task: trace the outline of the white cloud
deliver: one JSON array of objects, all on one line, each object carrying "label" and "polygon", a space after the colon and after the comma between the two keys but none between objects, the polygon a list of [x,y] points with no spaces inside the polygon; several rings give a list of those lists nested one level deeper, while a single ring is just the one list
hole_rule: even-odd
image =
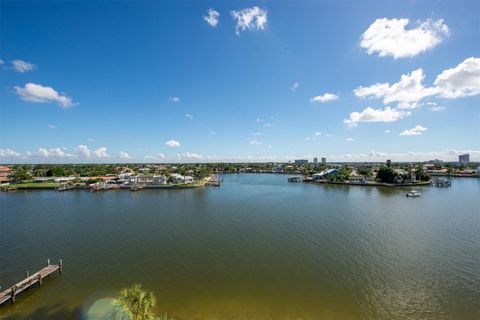
[{"label": "white cloud", "polygon": [[295,92],[299,87],[299,83],[297,82],[295,82],[291,87],[291,91]]},{"label": "white cloud", "polygon": [[51,87],[48,87],[37,84],[32,83],[28,83],[23,87],[15,86],[16,93],[20,96],[22,100],[37,103],[49,103],[56,102],[61,106],[65,108],[71,107],[75,104],[69,96],[63,95],[59,93]]},{"label": "white cloud", "polygon": [[316,136],[320,136],[323,134],[320,132],[315,132],[314,135]]},{"label": "white cloud", "polygon": [[434,102],[429,102],[425,105],[433,112],[437,112],[442,111],[446,109],[445,107]]},{"label": "white cloud", "polygon": [[159,153],[155,156],[149,155],[145,156],[145,159],[150,160],[158,160],[158,159],[162,160],[166,158],[166,157],[163,153]]},{"label": "white cloud", "polygon": [[24,73],[28,71],[30,71],[36,68],[37,67],[33,64],[22,60],[13,60],[12,63],[14,69],[19,72]]},{"label": "white cloud", "polygon": [[49,129],[55,129],[58,127],[56,125],[50,124],[48,126]]},{"label": "white cloud", "polygon": [[336,100],[338,99],[338,96],[334,94],[329,93],[325,93],[325,94],[313,97],[310,101],[313,102],[323,103]]},{"label": "white cloud", "polygon": [[257,118],[256,121],[258,123],[265,121],[264,120],[260,118]]},{"label": "white cloud", "polygon": [[260,132],[254,132],[249,135],[256,136],[260,136],[263,134]]},{"label": "white cloud", "polygon": [[441,42],[449,33],[448,25],[444,24],[443,19],[436,20],[436,21],[428,19],[423,21],[419,21],[415,27],[407,29],[409,23],[409,19],[392,19],[382,18],[374,21],[362,35],[360,46],[366,49],[368,54],[377,54],[382,57],[387,56],[391,56],[396,59],[401,58],[412,57],[433,48]]},{"label": "white cloud", "polygon": [[389,133],[392,132],[388,129],[383,132],[387,134]]},{"label": "white cloud", "polygon": [[77,157],[73,154],[70,154],[64,151],[67,149],[58,147],[54,148],[48,149],[41,147],[36,150],[37,151],[31,152],[26,151],[26,156],[30,158],[73,158]]},{"label": "white cloud", "polygon": [[107,153],[107,148],[103,146],[95,150],[90,150],[88,146],[84,145],[78,145],[75,149],[76,154],[81,158],[86,159],[91,157],[94,158],[106,158],[111,156]]},{"label": "white cloud", "polygon": [[169,140],[165,143],[166,145],[166,146],[174,148],[172,147],[179,147],[181,146],[180,142],[172,139],[173,140]]},{"label": "white cloud", "polygon": [[191,120],[193,120],[194,116],[193,118],[193,115],[189,114],[185,114],[185,118],[186,117]]},{"label": "white cloud", "polygon": [[11,149],[4,149],[0,148],[0,158],[17,158],[21,157],[21,154]]},{"label": "white cloud", "polygon": [[262,145],[262,143],[260,141],[256,140],[250,140],[249,143],[253,145]]},{"label": "white cloud", "polygon": [[270,127],[274,126],[270,123],[266,123],[265,125],[264,123],[264,127]]},{"label": "white cloud", "polygon": [[352,128],[361,122],[393,122],[408,116],[412,113],[387,107],[383,109],[375,109],[368,107],[361,112],[351,112],[348,119],[344,119],[343,122]]},{"label": "white cloud", "polygon": [[119,154],[119,158],[122,159],[129,159],[133,158],[129,155],[129,153],[122,151],[120,151]]},{"label": "white cloud", "polygon": [[210,26],[215,27],[218,25],[219,21],[219,16],[220,16],[219,12],[218,12],[212,8],[210,8],[207,15],[203,17],[204,19]]},{"label": "white cloud", "polygon": [[413,128],[408,130],[406,130],[400,133],[400,136],[415,136],[420,135],[427,130],[427,128],[420,125],[418,125]]},{"label": "white cloud", "polygon": [[188,152],[184,152],[186,153],[177,154],[177,158],[195,159],[202,159],[205,158],[201,155],[196,153]]},{"label": "white cloud", "polygon": [[0,65],[3,65],[4,63],[4,62],[1,58],[0,60]]},{"label": "white cloud", "polygon": [[89,158],[90,156],[90,152],[89,148],[85,145],[80,145],[76,148],[76,152],[82,157],[85,158]]},{"label": "white cloud", "polygon": [[346,141],[348,142],[352,142],[355,140],[352,138],[347,138]]},{"label": "white cloud", "polygon": [[423,98],[437,94],[437,89],[432,87],[428,88],[424,87],[422,83],[425,76],[422,69],[417,69],[408,74],[403,74],[398,82],[391,85],[387,83],[377,83],[368,87],[359,87],[353,91],[357,97],[363,97],[372,96],[376,98],[384,97],[383,101],[386,105],[394,102],[398,103],[397,107],[403,109],[412,109],[419,106],[418,104]]},{"label": "white cloud", "polygon": [[173,96],[169,96],[169,101],[172,102],[177,103],[181,102],[181,99],[179,97]]},{"label": "white cloud", "polygon": [[239,35],[241,31],[250,30],[264,30],[267,24],[267,11],[260,8],[256,6],[250,8],[246,8],[241,10],[235,11],[231,11],[231,14],[234,20],[236,20],[236,34]]},{"label": "white cloud", "polygon": [[442,97],[451,99],[460,97],[471,96],[480,94],[480,58],[471,57],[466,59],[460,64],[453,68],[445,70],[439,75],[437,77],[434,84],[439,90],[441,98]]},{"label": "white cloud", "polygon": [[93,151],[93,156],[97,158],[103,158],[110,157],[110,156],[107,152],[107,148],[103,146]]},{"label": "white cloud", "polygon": [[[423,83],[425,76],[421,68],[413,71],[409,74],[403,74],[398,82],[391,85],[388,83],[379,83],[366,87],[361,86],[354,90],[355,95],[359,97],[366,97],[383,98],[383,103],[387,105],[393,103],[397,103],[397,108],[402,109],[412,109],[421,106],[420,102],[427,97],[439,97],[451,99],[460,97],[480,95],[480,58],[474,58],[472,57],[465,60],[454,68],[444,70],[436,79],[433,86],[425,87]],[[432,107],[431,111],[438,111],[443,110],[443,107]]]},{"label": "white cloud", "polygon": [[386,95],[390,89],[390,85],[387,83],[374,83],[376,84],[366,87],[360,86],[354,90],[354,94],[358,97],[365,97],[372,96],[376,98],[380,98]]}]

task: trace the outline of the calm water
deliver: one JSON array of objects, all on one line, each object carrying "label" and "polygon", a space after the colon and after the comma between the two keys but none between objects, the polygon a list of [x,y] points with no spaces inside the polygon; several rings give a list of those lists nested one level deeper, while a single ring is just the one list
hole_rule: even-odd
[{"label": "calm water", "polygon": [[93,193],[78,191],[59,193],[48,191],[0,193],[0,283],[4,288],[21,279],[25,271],[39,269],[49,256],[54,263],[63,257],[66,273],[50,277],[42,288],[31,290],[19,297],[16,305],[0,308],[0,312],[6,319],[87,319],[86,312],[95,301],[113,294],[121,288],[139,282],[157,295],[159,311],[184,319],[250,319],[480,319],[480,179],[455,179],[451,188],[420,188],[423,197],[415,199],[405,197],[406,190],[288,183],[285,175],[245,175],[226,175],[221,188],[185,190],[154,190]]}]

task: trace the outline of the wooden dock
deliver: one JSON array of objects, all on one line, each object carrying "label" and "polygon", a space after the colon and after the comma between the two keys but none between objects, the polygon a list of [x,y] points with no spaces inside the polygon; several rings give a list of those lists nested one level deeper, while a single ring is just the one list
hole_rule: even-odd
[{"label": "wooden dock", "polygon": [[44,278],[48,276],[58,270],[61,274],[63,271],[63,263],[61,259],[58,265],[50,264],[50,259],[48,259],[46,267],[43,268],[39,271],[31,275],[27,270],[25,278],[21,281],[0,293],[0,305],[10,300],[14,303],[18,294],[24,291],[38,283],[39,286],[41,286]]}]

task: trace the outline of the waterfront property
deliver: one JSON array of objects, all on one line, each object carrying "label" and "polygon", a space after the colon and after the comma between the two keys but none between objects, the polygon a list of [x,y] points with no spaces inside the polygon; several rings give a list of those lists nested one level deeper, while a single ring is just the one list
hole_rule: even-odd
[{"label": "waterfront property", "polygon": [[97,305],[123,288],[139,283],[158,298],[156,314],[168,313],[173,319],[198,320],[225,319],[232,318],[270,320],[312,319],[428,320],[443,319],[468,320],[478,318],[478,302],[480,298],[480,279],[475,276],[480,268],[480,261],[476,259],[480,241],[478,233],[478,208],[479,180],[471,178],[452,178],[451,188],[421,188],[421,197],[407,199],[405,194],[413,188],[353,187],[348,185],[288,183],[289,175],[271,174],[224,174],[221,188],[203,188],[148,192],[107,192],[92,194],[79,191],[56,193],[47,191],[0,193],[0,239],[1,283],[4,289],[19,281],[24,272],[48,256],[62,257],[69,264],[65,276],[51,276],[41,289],[32,288],[17,296],[16,304],[6,303],[0,308],[1,319],[48,319],[77,320],[79,310],[88,315],[93,305]]}]

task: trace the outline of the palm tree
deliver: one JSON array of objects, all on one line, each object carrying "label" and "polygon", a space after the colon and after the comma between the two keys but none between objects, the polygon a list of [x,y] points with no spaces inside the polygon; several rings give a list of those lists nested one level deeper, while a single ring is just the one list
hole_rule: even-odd
[{"label": "palm tree", "polygon": [[141,285],[136,284],[129,288],[125,288],[121,290],[118,298],[114,300],[113,304],[114,308],[111,314],[111,319],[120,320],[152,320],[156,319],[153,309],[156,302],[153,292],[147,292],[143,290]]}]

